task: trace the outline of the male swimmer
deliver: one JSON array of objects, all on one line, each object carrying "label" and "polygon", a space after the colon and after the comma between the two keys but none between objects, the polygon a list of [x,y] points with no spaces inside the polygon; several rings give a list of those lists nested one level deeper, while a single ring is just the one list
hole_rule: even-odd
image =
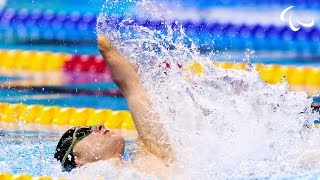
[{"label": "male swimmer", "polygon": [[[125,143],[124,138],[120,135],[108,129],[101,125],[86,127],[75,127],[68,130],[61,138],[56,148],[54,158],[61,162],[62,167],[64,171],[70,171],[75,168],[86,164],[104,160],[114,159],[117,164],[121,164],[125,161],[130,161],[133,167],[149,174],[164,178],[169,177],[172,170],[171,166],[175,159],[171,146],[168,142],[167,134],[164,130],[157,114],[152,111],[152,105],[142,85],[139,80],[136,68],[123,56],[118,51],[110,42],[107,37],[99,35],[97,39],[98,43],[98,48],[108,65],[113,81],[118,85],[124,96],[129,106],[130,111],[138,133],[137,148],[134,156],[127,160],[123,158]],[[116,166],[120,168],[122,166]]]}]

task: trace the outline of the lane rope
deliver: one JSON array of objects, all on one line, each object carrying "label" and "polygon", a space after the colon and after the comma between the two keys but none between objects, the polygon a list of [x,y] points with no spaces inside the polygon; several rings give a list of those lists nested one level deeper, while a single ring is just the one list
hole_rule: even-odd
[{"label": "lane rope", "polygon": [[65,125],[72,126],[87,126],[102,123],[107,128],[114,129],[118,129],[135,130],[135,128],[130,112],[125,110],[119,110],[115,111],[108,109],[81,108],[65,107],[64,108],[57,106],[30,105],[22,104],[18,104],[0,103],[0,121],[7,122],[5,123],[18,122],[33,123],[43,125],[56,125],[61,126]]},{"label": "lane rope", "polygon": [[25,174],[15,175],[7,173],[0,173],[0,179],[3,180],[67,180],[64,178],[53,178],[45,176],[33,177],[30,175]]},{"label": "lane rope", "polygon": [[[18,69],[36,71],[49,71],[54,70],[59,71],[76,72],[110,73],[107,65],[102,56],[98,55],[87,55],[71,54],[47,52],[14,50],[0,50],[0,67],[9,70]],[[273,84],[281,83],[284,75],[289,84],[296,85],[309,85],[316,86],[320,85],[320,68],[300,66],[287,66],[275,64],[270,64],[266,65],[257,63],[253,65],[265,82]],[[216,66],[226,69],[233,69],[242,70],[246,68],[246,64],[242,63],[224,62],[214,62]],[[191,64],[190,68],[183,67],[195,73],[202,71],[202,65],[197,65],[193,68]]]},{"label": "lane rope", "polygon": [[[286,25],[271,25],[255,24],[251,25],[245,24],[223,23],[206,20],[195,22],[191,20],[183,20],[182,25],[188,35],[193,39],[195,38],[200,40],[193,42],[203,49],[215,48],[240,49],[251,48],[257,50],[271,50],[294,51],[300,54],[320,54],[320,49],[318,45],[320,31],[319,27],[305,28],[301,28],[298,32],[294,32]],[[52,41],[52,40],[88,42],[93,43],[96,39],[95,29],[97,20],[96,15],[89,13],[72,12],[68,13],[60,12],[20,9],[16,10],[14,9],[6,8],[0,11],[0,23],[3,25],[0,28],[0,39],[14,41],[43,40]],[[164,30],[165,26],[164,22],[160,20],[138,19],[133,19],[130,23],[130,25],[136,24],[137,25],[159,30]],[[106,22],[116,26],[125,17],[120,17],[117,19],[107,19]],[[173,23],[169,25],[176,28],[177,24]],[[213,45],[212,40],[215,42]]]},{"label": "lane rope", "polygon": [[[36,27],[45,30],[48,28],[53,28],[60,31],[73,29],[86,30],[90,30],[91,31],[95,29],[97,20],[96,15],[90,13],[70,12],[71,13],[47,11],[20,9],[16,10],[14,9],[6,8],[0,11],[0,21],[4,26],[13,27],[19,25],[27,27],[34,27],[30,30],[35,30]],[[187,31],[192,30],[196,32],[203,31],[211,32],[214,35],[229,34],[239,36],[265,37],[290,38],[304,40],[302,39],[310,40],[314,40],[318,39],[319,29],[315,27],[310,29],[302,29],[298,32],[293,32],[288,26],[263,25],[257,24],[251,25],[226,23],[210,22],[204,21],[198,22],[194,22],[190,20],[186,20],[181,24]],[[164,28],[164,23],[160,20],[138,19],[134,19],[129,24],[135,24],[160,30]],[[115,24],[119,23],[124,17],[120,17],[117,19],[107,19],[107,22]],[[177,26],[173,22],[172,26]]]}]

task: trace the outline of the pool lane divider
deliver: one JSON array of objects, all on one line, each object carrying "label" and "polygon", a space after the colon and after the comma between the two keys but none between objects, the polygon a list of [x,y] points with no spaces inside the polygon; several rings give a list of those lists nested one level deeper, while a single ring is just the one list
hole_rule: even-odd
[{"label": "pool lane divider", "polygon": [[12,89],[16,90],[33,91],[38,93],[36,94],[40,94],[42,93],[47,94],[48,92],[55,93],[59,93],[60,95],[65,94],[73,94],[93,96],[106,96],[123,97],[123,95],[120,90],[116,89],[107,89],[93,90],[89,89],[73,88],[66,88],[63,86],[31,86],[33,85],[25,86],[20,85],[16,84],[18,85],[12,85],[8,86],[6,85],[1,89],[7,89],[12,90]]},{"label": "pool lane divider", "polygon": [[[107,65],[102,56],[98,55],[87,55],[46,52],[34,51],[10,50],[0,50],[0,68],[3,68],[7,70],[11,70],[15,69],[37,71],[55,71],[78,72],[110,73]],[[320,86],[320,68],[310,67],[287,66],[274,64],[266,65],[257,63],[253,65],[265,82],[272,84],[281,83],[284,75],[289,84],[296,85],[305,85]],[[246,64],[242,63],[224,62],[215,62],[215,66],[227,69],[245,70]],[[202,66],[197,63],[192,63],[194,64],[181,65],[184,70],[197,74],[202,73]]]},{"label": "pool lane divider", "polygon": [[[283,78],[291,85],[302,85],[319,86],[320,84],[320,68],[316,67],[302,66],[288,66],[276,64],[262,64],[256,63],[251,65],[253,65],[253,66],[259,74],[264,81],[270,84],[274,84],[281,83]],[[222,62],[215,62],[216,66],[219,67],[226,69],[234,69],[243,70],[246,68],[246,64],[242,63]]]},{"label": "pool lane divider", "polygon": [[68,180],[65,178],[50,178],[52,177],[42,176],[34,177],[30,175],[24,174],[15,175],[7,173],[0,173],[0,179],[3,180]]},{"label": "pool lane divider", "polygon": [[0,67],[10,70],[11,69],[15,69],[37,71],[55,71],[59,70],[79,72],[108,73],[108,68],[102,56],[90,55],[69,54],[63,53],[44,52],[38,51],[9,50],[0,50]]},{"label": "pool lane divider", "polygon": [[8,123],[17,122],[21,122],[38,124],[42,125],[73,126],[88,126],[97,124],[102,123],[106,128],[115,129],[135,130],[135,128],[130,112],[125,110],[119,110],[115,111],[108,109],[81,108],[50,106],[36,105],[16,104],[0,103],[0,121]]},{"label": "pool lane divider", "polygon": [[[214,48],[243,50],[248,48],[258,50],[271,50],[294,51],[300,54],[316,54],[320,53],[320,49],[318,45],[320,29],[319,27],[306,28],[302,28],[297,32],[293,32],[288,25],[277,25],[273,24],[269,25],[259,24],[239,24],[226,22],[226,23],[215,22],[214,20],[203,20],[200,22],[195,22],[191,19],[185,20],[181,23],[187,34],[201,49],[205,50]],[[70,12],[71,13],[35,10],[3,8],[0,12],[0,22],[2,26],[0,29],[0,39],[12,41],[27,42],[31,39],[35,42],[40,41],[60,41],[69,42],[76,41],[79,43],[91,43],[96,41],[96,36],[95,31],[97,18],[95,14],[90,13]],[[164,31],[166,30],[166,24],[161,20],[140,19],[135,18],[125,25],[136,25]],[[106,23],[116,26],[126,17],[111,18],[106,19]],[[177,27],[181,25],[173,24],[168,25],[172,27]],[[210,42],[214,39],[215,43]]]},{"label": "pool lane divider", "polygon": [[[66,125],[71,126],[88,126],[97,124],[102,123],[107,128],[114,129],[118,129],[135,130],[135,126],[131,116],[130,112],[126,110],[116,110],[116,111],[109,109],[80,108],[69,107],[49,106],[45,106],[37,104],[34,105],[18,104],[0,103],[0,121],[6,122],[8,123],[21,121],[20,122],[39,124],[42,125],[55,125],[62,126]],[[319,104],[312,104],[312,108],[319,108]],[[318,124],[320,121],[314,121]]]},{"label": "pool lane divider", "polygon": [[304,1],[296,0],[278,0],[280,1],[272,0],[229,0],[227,1],[200,1],[196,4],[201,8],[216,7],[216,6],[221,7],[230,7],[232,8],[242,6],[255,8],[264,7],[282,7],[280,8],[287,6],[287,7],[294,4],[295,5],[300,7],[298,8],[311,8],[313,9],[320,8],[320,2],[317,0],[308,0]]}]

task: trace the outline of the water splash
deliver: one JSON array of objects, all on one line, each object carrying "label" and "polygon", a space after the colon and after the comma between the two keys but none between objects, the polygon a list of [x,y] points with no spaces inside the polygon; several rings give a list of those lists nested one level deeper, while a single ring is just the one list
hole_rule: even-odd
[{"label": "water splash", "polygon": [[[53,133],[49,133],[41,132],[41,129],[36,129],[39,131],[26,131],[22,130],[16,131],[3,131],[3,134],[0,139],[0,169],[2,173],[21,174],[29,174],[34,176],[38,176],[63,177],[70,177],[66,172],[61,172],[61,168],[60,164],[56,160],[52,158],[55,148],[57,142],[52,140],[54,138],[58,138],[59,135]],[[24,125],[19,126],[20,128]]]},{"label": "water splash", "polygon": [[[108,13],[110,7],[114,8],[115,4],[107,1],[108,6],[103,9],[98,19],[97,28],[98,33],[108,35],[113,43],[132,63],[138,67],[141,80],[150,97],[153,101],[156,110],[161,116],[161,121],[165,123],[164,129],[168,134],[177,156],[177,165],[184,170],[175,177],[197,179],[277,177],[282,177],[316,171],[320,161],[312,164],[301,161],[307,157],[296,158],[304,153],[306,148],[311,148],[316,136],[314,130],[307,127],[312,125],[318,115],[312,113],[310,106],[312,101],[305,92],[296,93],[288,91],[288,86],[286,82],[275,85],[266,84],[252,68],[243,71],[222,69],[215,67],[212,60],[213,52],[202,56],[192,40],[186,34],[179,22],[162,21],[163,31],[136,25],[127,11],[124,19],[115,23],[112,16]],[[204,73],[200,76],[192,76],[182,69],[196,61],[202,65]],[[139,6],[149,5],[156,7],[156,3],[148,1],[139,1]],[[254,51],[248,51],[244,60],[249,64],[250,57]]]}]

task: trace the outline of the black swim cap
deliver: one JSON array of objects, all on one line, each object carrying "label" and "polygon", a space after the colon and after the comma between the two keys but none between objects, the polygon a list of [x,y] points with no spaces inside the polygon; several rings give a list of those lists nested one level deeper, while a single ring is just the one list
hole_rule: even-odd
[{"label": "black swim cap", "polygon": [[[58,160],[60,163],[63,159],[63,158],[71,145],[73,140],[73,135],[76,128],[75,127],[66,131],[59,141],[56,147],[56,152],[55,150],[54,158]],[[66,159],[65,163],[62,166],[62,171],[66,171],[69,172],[73,169],[76,168],[76,165],[73,153],[73,151],[71,151]]]}]

